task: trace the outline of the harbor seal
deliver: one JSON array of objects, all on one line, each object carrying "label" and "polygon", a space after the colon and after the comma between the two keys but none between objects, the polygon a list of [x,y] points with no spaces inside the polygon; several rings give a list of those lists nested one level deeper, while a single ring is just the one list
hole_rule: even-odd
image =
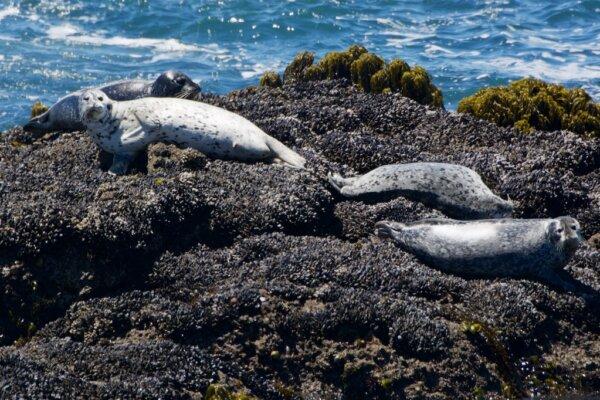
[{"label": "harbor seal", "polygon": [[474,171],[466,167],[454,164],[425,162],[416,163],[396,164],[381,166],[361,176],[344,178],[337,174],[328,176],[330,183],[339,193],[346,197],[369,197],[385,195],[398,195],[413,201],[417,201],[441,211],[449,217],[463,220],[493,218],[506,218],[512,215],[513,203],[495,195],[483,182],[480,176]]},{"label": "harbor seal", "polygon": [[578,221],[573,218],[566,216],[550,219],[493,219],[473,221],[464,221],[440,219],[427,219],[408,224],[388,221],[381,221],[376,224],[376,235],[382,238],[391,238],[403,249],[413,254],[425,263],[442,271],[470,277],[520,277],[538,279],[562,286],[558,273],[568,262],[578,248],[583,242]]},{"label": "harbor seal", "polygon": [[257,161],[261,160],[285,163],[295,167],[304,168],[305,159],[243,117],[227,110],[201,102],[181,99],[151,97],[121,102],[112,100],[100,90],[87,90],[79,96],[80,118],[92,139],[104,150],[114,155],[110,172],[116,174],[124,174],[136,154],[154,142],[171,142],[196,149],[209,156],[217,158],[247,161]]},{"label": "harbor seal", "polygon": [[[185,74],[175,71],[165,71],[155,81],[139,80],[126,80],[109,83],[99,87],[111,99],[119,101],[131,100],[144,97],[167,97],[190,98],[194,96],[200,91],[200,87]],[[79,131],[85,129],[79,118],[78,101],[79,95],[87,89],[82,90],[72,93],[60,99],[46,112],[30,120],[24,127],[25,131],[39,135],[51,132],[62,132]]]}]

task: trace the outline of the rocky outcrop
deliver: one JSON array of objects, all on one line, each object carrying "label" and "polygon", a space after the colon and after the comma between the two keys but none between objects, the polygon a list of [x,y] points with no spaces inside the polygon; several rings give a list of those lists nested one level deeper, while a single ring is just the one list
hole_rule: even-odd
[{"label": "rocky outcrop", "polygon": [[364,94],[342,80],[286,84],[280,88],[249,88],[223,96],[203,95],[203,100],[239,113],[307,157],[309,168],[305,171],[273,165],[211,160],[195,151],[162,144],[152,145],[128,176],[116,177],[107,174],[108,160],[84,134],[74,133],[34,139],[18,128],[0,134],[0,392],[3,398],[202,398],[212,383],[222,385],[230,398],[467,398],[504,395],[586,393],[600,390],[600,320],[597,314],[600,284],[600,251],[588,245],[580,250],[567,269],[582,291],[569,293],[538,282],[510,279],[466,279],[429,268],[388,242],[381,242],[372,237],[373,222],[383,219],[408,221],[442,214],[405,199],[351,201],[339,197],[327,185],[326,172],[361,173],[383,164],[414,161],[443,161],[460,163],[476,170],[496,193],[514,200],[519,218],[570,215],[580,220],[586,238],[600,232],[600,141],[582,139],[568,132],[523,134],[469,117],[423,106],[398,94]]}]

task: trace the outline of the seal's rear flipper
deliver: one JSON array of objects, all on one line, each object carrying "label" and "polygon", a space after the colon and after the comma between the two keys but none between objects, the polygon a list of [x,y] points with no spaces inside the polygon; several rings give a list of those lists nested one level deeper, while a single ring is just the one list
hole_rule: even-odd
[{"label": "seal's rear flipper", "polygon": [[266,144],[273,153],[273,162],[286,164],[297,168],[304,169],[305,167],[306,160],[301,156],[297,153],[289,148],[279,141],[269,136],[267,136]]},{"label": "seal's rear flipper", "polygon": [[51,127],[48,124],[49,114],[49,110],[40,115],[30,119],[23,127],[24,131],[38,135],[41,135],[52,131]]},{"label": "seal's rear flipper", "polygon": [[331,186],[338,192],[343,195],[349,195],[348,191],[349,187],[347,187],[352,185],[356,178],[354,177],[348,178],[344,178],[339,174],[335,173],[335,174],[328,173],[328,180]]},{"label": "seal's rear flipper", "polygon": [[276,157],[270,160],[270,162],[274,164],[282,165],[290,168],[299,169],[304,169],[306,168],[295,165],[291,164],[288,162],[280,158]]},{"label": "seal's rear flipper", "polygon": [[341,175],[337,174],[328,173],[328,180],[330,184],[337,192],[341,193],[341,188],[345,185],[344,180],[344,179]]},{"label": "seal's rear flipper", "polygon": [[407,225],[403,223],[390,221],[380,221],[375,224],[375,233],[378,237],[383,238],[394,238],[394,234],[402,229],[407,227]]}]

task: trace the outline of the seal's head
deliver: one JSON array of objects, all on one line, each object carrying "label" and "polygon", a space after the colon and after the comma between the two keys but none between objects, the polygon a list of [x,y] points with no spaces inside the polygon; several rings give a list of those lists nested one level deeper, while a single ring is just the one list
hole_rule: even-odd
[{"label": "seal's head", "polygon": [[84,124],[92,122],[97,122],[102,120],[109,115],[113,107],[113,103],[104,92],[98,89],[85,90],[79,97],[78,101],[79,113],[79,117]]},{"label": "seal's head", "polygon": [[200,92],[200,86],[191,80],[186,74],[176,71],[166,71],[160,75],[152,85],[151,90],[151,96],[158,97],[192,98],[198,93]]},{"label": "seal's head", "polygon": [[564,253],[569,256],[573,254],[584,241],[580,231],[580,226],[578,221],[571,217],[566,216],[554,219],[548,226],[548,235],[551,241]]}]

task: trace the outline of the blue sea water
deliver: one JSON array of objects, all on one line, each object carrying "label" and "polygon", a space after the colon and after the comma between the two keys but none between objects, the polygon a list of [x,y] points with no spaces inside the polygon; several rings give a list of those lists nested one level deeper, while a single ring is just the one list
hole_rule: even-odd
[{"label": "blue sea water", "polygon": [[600,100],[600,0],[535,1],[531,0],[423,0],[391,1],[387,0],[355,1],[294,0],[284,1],[197,1],[137,0],[82,1],[34,0],[11,1],[0,0],[0,130],[27,121],[31,103],[38,99],[51,104],[60,96],[83,87],[119,79],[139,77],[150,78],[167,69],[179,69],[200,82],[204,90],[221,93],[257,83],[260,73],[269,69],[282,71],[289,60],[300,50],[312,50],[319,56],[328,51],[342,49],[353,43],[360,43],[387,58],[400,57],[412,64],[420,64],[430,71],[434,81],[443,91],[447,109],[454,109],[461,98],[485,86],[502,84],[527,75],[586,89],[596,100]]}]

